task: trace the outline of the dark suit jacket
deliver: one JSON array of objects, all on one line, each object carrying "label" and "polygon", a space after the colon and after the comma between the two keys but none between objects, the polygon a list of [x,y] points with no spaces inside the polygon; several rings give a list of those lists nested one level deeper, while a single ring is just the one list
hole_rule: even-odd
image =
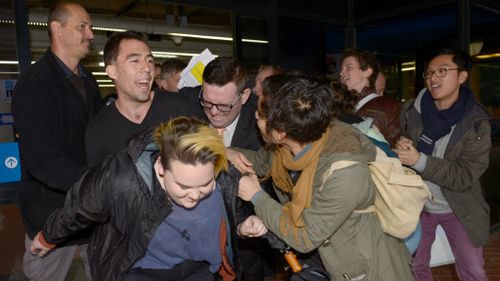
[{"label": "dark suit jacket", "polygon": [[231,146],[241,148],[254,150],[258,150],[264,143],[260,135],[259,129],[258,129],[255,117],[255,113],[257,109],[257,104],[258,100],[255,95],[251,94],[247,102],[243,105],[237,125],[231,141]]},{"label": "dark suit jacket", "polygon": [[96,81],[90,72],[84,70],[84,83],[86,91],[85,100],[80,93],[72,84],[56,61],[56,57],[49,49],[41,59],[21,75],[15,86],[12,103],[12,111],[15,121],[15,127],[19,135],[19,146],[21,159],[22,177],[21,187],[19,191],[19,203],[27,234],[32,239],[37,232],[41,229],[47,218],[55,209],[63,206],[66,192],[83,174],[87,170],[84,143],[84,135],[87,124],[103,104]]}]

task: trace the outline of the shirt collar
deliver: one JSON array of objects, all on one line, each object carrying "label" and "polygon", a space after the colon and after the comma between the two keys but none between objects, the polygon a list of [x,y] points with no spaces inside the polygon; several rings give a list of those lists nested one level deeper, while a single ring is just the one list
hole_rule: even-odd
[{"label": "shirt collar", "polygon": [[240,115],[239,114],[231,124],[230,124],[225,128],[228,133],[232,136],[233,135],[236,128],[236,126],[239,120]]},{"label": "shirt collar", "polygon": [[[68,67],[58,56],[54,54],[56,61],[59,66],[63,71],[65,75],[68,79],[75,75],[74,74]],[[86,77],[86,76],[80,63],[77,67],[78,69],[78,75],[81,77]]]},{"label": "shirt collar", "polygon": [[311,149],[312,145],[312,143],[307,144],[298,154],[293,157],[293,160],[298,160],[300,158]]}]

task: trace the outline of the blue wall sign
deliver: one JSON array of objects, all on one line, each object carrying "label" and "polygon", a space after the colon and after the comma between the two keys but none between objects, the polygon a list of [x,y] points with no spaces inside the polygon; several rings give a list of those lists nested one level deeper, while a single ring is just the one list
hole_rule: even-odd
[{"label": "blue wall sign", "polygon": [[19,153],[18,144],[15,142],[7,142],[5,143],[0,143],[0,183],[11,182],[15,182],[20,180],[21,178],[20,160]]}]

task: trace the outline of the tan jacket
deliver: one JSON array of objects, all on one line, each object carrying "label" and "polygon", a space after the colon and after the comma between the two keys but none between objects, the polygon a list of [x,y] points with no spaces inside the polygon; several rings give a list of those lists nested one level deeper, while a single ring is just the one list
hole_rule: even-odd
[{"label": "tan jacket", "polygon": [[[291,231],[286,237],[280,231],[281,204],[288,202],[288,195],[276,188],[276,191],[281,202],[277,202],[266,194],[259,197],[255,203],[255,211],[269,229],[290,246],[301,252],[309,252],[317,249],[326,269],[331,275],[333,280],[359,280],[396,281],[413,280],[409,269],[410,256],[403,242],[382,232],[379,221],[374,213],[360,214],[354,214],[353,211],[364,209],[374,202],[375,190],[372,184],[368,167],[364,162],[373,161],[375,156],[375,148],[367,138],[355,128],[335,120],[331,125],[332,133],[319,161],[314,182],[312,204],[310,208],[304,210],[303,217],[308,240],[312,243],[308,248],[303,240],[297,240]],[[256,153],[244,152],[254,164],[255,171],[261,176],[267,173],[270,166],[272,154],[262,149]],[[362,162],[346,168],[334,171],[328,179],[323,179],[323,175],[332,163],[341,160],[350,160]],[[354,279],[361,276],[365,278]]]}]

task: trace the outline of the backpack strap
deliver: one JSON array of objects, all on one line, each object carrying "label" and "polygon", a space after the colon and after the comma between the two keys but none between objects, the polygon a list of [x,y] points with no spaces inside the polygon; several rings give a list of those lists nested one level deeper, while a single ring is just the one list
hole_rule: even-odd
[{"label": "backpack strap", "polygon": [[359,213],[357,214],[368,213],[377,211],[375,209],[375,205],[373,204],[371,205],[365,209],[359,210],[354,210],[353,213]]},{"label": "backpack strap", "polygon": [[[331,175],[334,171],[341,169],[346,168],[355,164],[360,163],[361,162],[346,160],[340,160],[342,161],[337,161],[331,164],[329,168],[323,175],[322,183],[319,189],[320,193],[321,192],[327,180]],[[365,209],[361,210],[354,210],[353,213],[366,213],[375,212],[375,207],[373,204],[371,205]]]},{"label": "backpack strap", "polygon": [[331,175],[334,171],[348,167],[358,163],[360,163],[356,161],[342,160],[341,161],[337,161],[332,163],[328,170],[323,173],[322,182],[321,187],[320,185],[319,191],[321,192],[327,180]]}]

